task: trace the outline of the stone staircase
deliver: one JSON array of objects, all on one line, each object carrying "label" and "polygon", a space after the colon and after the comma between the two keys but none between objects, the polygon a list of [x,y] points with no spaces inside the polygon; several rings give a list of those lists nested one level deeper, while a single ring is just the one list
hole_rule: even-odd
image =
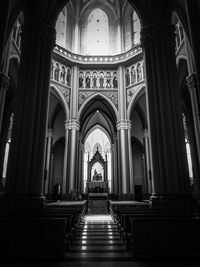
[{"label": "stone staircase", "polygon": [[[82,262],[95,261],[110,261],[114,262],[123,261],[129,261],[133,260],[132,255],[126,250],[126,246],[124,245],[119,233],[117,229],[117,225],[113,221],[110,215],[106,214],[103,215],[91,214],[86,215],[82,222],[79,226],[74,239],[71,246],[69,250],[66,254],[66,258],[70,261]],[[101,209],[100,208],[97,204],[97,209]]]}]

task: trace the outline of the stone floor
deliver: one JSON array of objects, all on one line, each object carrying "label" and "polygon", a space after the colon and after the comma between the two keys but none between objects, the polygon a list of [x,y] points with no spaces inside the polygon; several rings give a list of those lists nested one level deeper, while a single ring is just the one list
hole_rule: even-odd
[{"label": "stone floor", "polygon": [[126,248],[121,239],[116,225],[109,214],[89,214],[84,219],[77,230],[75,238],[70,249],[66,254],[66,259],[60,262],[47,260],[23,262],[0,262],[1,267],[74,267],[144,267],[183,267],[188,266],[186,267],[200,266],[200,262],[176,260],[176,261],[161,260],[155,261],[135,261],[131,254],[126,251]]}]

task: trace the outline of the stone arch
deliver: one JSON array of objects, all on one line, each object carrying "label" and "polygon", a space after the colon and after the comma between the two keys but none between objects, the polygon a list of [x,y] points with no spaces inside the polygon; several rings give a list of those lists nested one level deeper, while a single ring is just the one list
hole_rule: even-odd
[{"label": "stone arch", "polygon": [[56,98],[57,96],[59,100],[60,100],[61,104],[63,107],[65,115],[66,120],[70,119],[69,118],[69,109],[68,104],[67,104],[65,99],[63,95],[59,90],[54,84],[50,84],[50,88],[53,94],[55,94]]},{"label": "stone arch", "polygon": [[118,112],[117,109],[113,103],[109,98],[102,94],[98,92],[96,93],[91,96],[84,102],[79,111],[78,114],[79,120],[80,118],[82,113],[85,107],[89,102],[97,97],[103,98],[109,105],[113,111],[114,115],[115,113],[116,120],[118,116]]},{"label": "stone arch", "polygon": [[96,125],[89,129],[88,133],[87,131],[85,135],[84,134],[83,144],[87,139],[87,138],[94,130],[99,129],[107,136],[110,142],[111,143],[112,143],[111,140],[112,142],[111,137],[110,135],[105,128],[98,124],[96,124]]},{"label": "stone arch", "polygon": [[146,89],[144,84],[140,85],[142,86],[137,90],[137,92],[131,100],[128,107],[127,113],[128,119],[130,119],[131,113],[132,110],[134,106],[139,98],[140,97],[144,94],[145,94],[145,91]]}]

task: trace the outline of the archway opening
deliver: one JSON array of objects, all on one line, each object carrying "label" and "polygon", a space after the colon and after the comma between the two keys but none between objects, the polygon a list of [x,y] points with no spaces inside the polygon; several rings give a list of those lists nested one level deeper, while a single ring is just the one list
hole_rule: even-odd
[{"label": "archway opening", "polygon": [[83,177],[84,191],[86,193],[90,192],[101,193],[107,193],[111,192],[111,143],[107,132],[102,130],[100,125],[97,125],[89,134],[86,139],[84,143],[84,173]]}]

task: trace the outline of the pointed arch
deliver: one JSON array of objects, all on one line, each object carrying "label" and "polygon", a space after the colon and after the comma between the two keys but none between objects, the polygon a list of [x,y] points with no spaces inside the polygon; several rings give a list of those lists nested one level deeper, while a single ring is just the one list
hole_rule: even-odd
[{"label": "pointed arch", "polygon": [[84,102],[79,110],[78,115],[78,117],[79,121],[82,115],[83,111],[88,104],[90,102],[94,99],[99,97],[101,100],[101,98],[105,100],[107,102],[111,109],[112,113],[113,114],[115,115],[115,119],[117,122],[118,118],[118,113],[117,109],[113,103],[109,98],[102,94],[98,92],[97,92],[91,96]]},{"label": "pointed arch", "polygon": [[50,88],[52,92],[56,95],[61,102],[61,104],[63,107],[65,115],[65,119],[68,120],[69,118],[69,109],[68,104],[67,104],[65,99],[64,97],[59,90],[54,84],[50,84]]},{"label": "pointed arch", "polygon": [[83,139],[83,143],[85,142],[90,134],[97,129],[99,129],[107,136],[109,141],[111,142],[109,143],[113,143],[111,141],[111,137],[109,133],[108,133],[106,129],[99,124],[94,125],[91,129],[90,127],[90,130],[88,132],[87,131]]},{"label": "pointed arch", "polygon": [[143,83],[141,86],[137,91],[137,92],[131,100],[128,107],[127,114],[129,120],[131,116],[131,112],[137,100],[144,94],[145,94],[145,86]]}]

